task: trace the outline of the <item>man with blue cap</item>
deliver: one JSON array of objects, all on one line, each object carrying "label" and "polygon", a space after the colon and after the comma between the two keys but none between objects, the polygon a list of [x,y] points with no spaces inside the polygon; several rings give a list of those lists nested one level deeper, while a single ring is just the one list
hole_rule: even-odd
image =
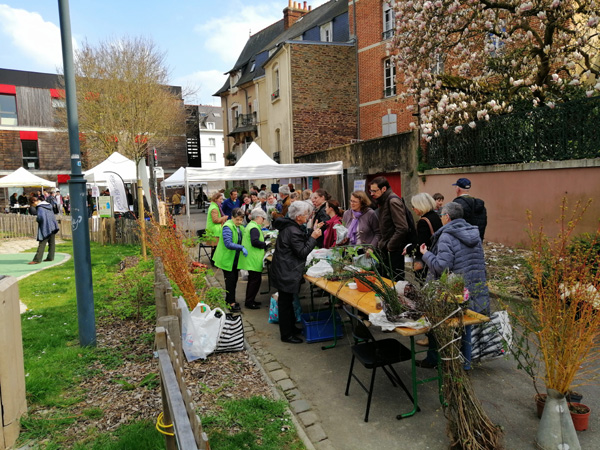
[{"label": "man with blue cap", "polygon": [[463,217],[466,222],[470,224],[478,227],[481,240],[483,242],[485,232],[487,224],[487,213],[484,201],[478,198],[472,197],[470,194],[471,182],[468,178],[460,178],[452,185],[456,187],[456,193],[457,197],[452,201],[461,205],[463,209]]}]

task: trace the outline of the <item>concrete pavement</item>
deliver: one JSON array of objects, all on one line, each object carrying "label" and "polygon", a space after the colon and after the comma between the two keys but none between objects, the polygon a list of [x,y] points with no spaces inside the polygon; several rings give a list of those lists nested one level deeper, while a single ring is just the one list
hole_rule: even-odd
[{"label": "concrete pavement", "polygon": [[[448,439],[445,432],[447,421],[438,399],[436,382],[418,386],[419,411],[413,417],[397,420],[397,414],[411,411],[411,403],[401,388],[394,388],[382,371],[378,371],[368,424],[363,421],[368,395],[352,380],[349,396],[344,395],[351,356],[350,348],[352,344],[347,322],[345,333],[333,349],[321,350],[322,343],[287,344],[280,341],[278,325],[268,323],[269,294],[261,294],[257,299],[264,305],[258,310],[247,310],[242,306],[247,282],[239,280],[236,296],[241,305],[247,333],[246,337],[267,374],[289,402],[291,409],[316,449],[361,450],[376,449],[448,449]],[[531,381],[510,356],[475,366],[470,375],[477,395],[490,419],[503,428],[505,449],[536,449],[534,441],[539,422],[533,398],[535,393]],[[584,386],[577,389],[584,395],[583,403],[592,408],[589,430],[578,433],[582,448],[596,448],[600,426],[598,394],[600,390],[597,386]],[[410,364],[406,362],[397,365],[397,369],[406,386],[410,386]],[[192,214],[191,228],[204,228],[205,214]],[[308,286],[304,285],[301,295],[305,296],[301,301],[304,313],[310,310]],[[409,340],[393,333],[374,332],[377,338],[396,337],[409,347]],[[366,383],[369,379],[370,372],[357,363],[354,369]],[[434,371],[418,368],[418,377],[434,376]],[[224,286],[222,272],[217,269],[214,277]],[[320,306],[327,299],[317,298],[314,306]],[[266,275],[260,291],[267,289]]]}]

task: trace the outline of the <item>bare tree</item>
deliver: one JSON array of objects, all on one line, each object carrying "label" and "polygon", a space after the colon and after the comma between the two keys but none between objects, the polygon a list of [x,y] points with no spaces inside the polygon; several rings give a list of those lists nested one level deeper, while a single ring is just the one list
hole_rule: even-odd
[{"label": "bare tree", "polygon": [[[88,164],[96,164],[116,151],[138,163],[147,156],[148,146],[161,147],[166,145],[168,138],[185,133],[185,113],[181,92],[168,86],[168,72],[165,62],[165,53],[161,52],[151,40],[139,37],[102,42],[95,47],[85,42],[75,56],[79,124],[83,137],[82,147]],[[143,203],[140,176],[138,172],[138,209],[143,233]],[[142,244],[142,251],[145,256],[145,244]]]}]

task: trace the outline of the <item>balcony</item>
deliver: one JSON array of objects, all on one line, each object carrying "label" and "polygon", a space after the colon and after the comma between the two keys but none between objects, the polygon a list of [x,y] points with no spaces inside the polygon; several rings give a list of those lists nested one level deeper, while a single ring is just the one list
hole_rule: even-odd
[{"label": "balcony", "polygon": [[278,88],[277,90],[272,93],[271,96],[271,100],[273,101],[279,98],[280,95],[279,90]]},{"label": "balcony", "polygon": [[256,132],[257,128],[256,123],[256,116],[253,114],[239,114],[235,119],[234,125],[234,129],[227,136],[233,136],[240,133],[251,132]]}]

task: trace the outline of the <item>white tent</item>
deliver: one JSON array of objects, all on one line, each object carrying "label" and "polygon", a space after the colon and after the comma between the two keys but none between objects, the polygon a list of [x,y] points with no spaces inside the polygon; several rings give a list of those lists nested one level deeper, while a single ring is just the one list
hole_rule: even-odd
[{"label": "white tent", "polygon": [[33,174],[21,166],[20,168],[9,174],[1,178],[0,179],[0,187],[51,187],[56,188],[56,183],[37,176]]},{"label": "white tent", "polygon": [[89,184],[95,184],[106,185],[107,180],[105,172],[115,172],[123,179],[124,183],[136,183],[137,179],[136,166],[135,162],[127,158],[118,152],[115,152],[101,163],[94,167],[84,172],[84,177]]},{"label": "white tent", "polygon": [[[185,167],[181,167],[170,176],[162,181],[161,184],[163,188],[180,187],[185,187]],[[207,184],[203,181],[198,182],[194,182],[188,184],[191,186],[202,184]]]},{"label": "white tent", "polygon": [[278,164],[269,157],[263,151],[256,143],[252,143],[236,165],[213,169],[185,168],[185,177],[188,184],[200,181],[243,180],[304,177],[334,175],[343,175],[343,165],[341,161],[329,163]]}]

